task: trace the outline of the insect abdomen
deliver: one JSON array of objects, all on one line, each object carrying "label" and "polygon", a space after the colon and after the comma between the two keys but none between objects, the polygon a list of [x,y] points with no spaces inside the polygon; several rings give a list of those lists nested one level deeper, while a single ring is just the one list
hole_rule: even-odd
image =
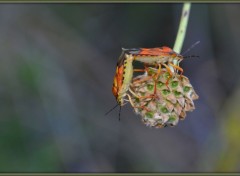
[{"label": "insect abdomen", "polygon": [[134,61],[135,60],[145,63],[152,64],[156,64],[167,63],[165,62],[169,61],[169,57],[163,56],[152,56],[138,55],[134,57]]}]

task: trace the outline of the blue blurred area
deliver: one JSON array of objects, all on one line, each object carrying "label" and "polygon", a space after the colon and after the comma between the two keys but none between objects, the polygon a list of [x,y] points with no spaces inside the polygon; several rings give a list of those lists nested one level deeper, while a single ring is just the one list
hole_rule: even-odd
[{"label": "blue blurred area", "polygon": [[196,110],[187,114],[186,119],[173,128],[156,129],[147,127],[142,123],[140,117],[135,115],[130,105],[126,105],[122,110],[120,123],[118,119],[118,109],[107,116],[103,115],[116,104],[111,88],[117,60],[122,48],[167,46],[172,47],[176,36],[182,4],[130,4],[0,4],[0,11],[0,127],[0,172],[240,172],[240,144],[239,140],[240,132],[240,111],[239,107],[240,91],[239,81],[240,49],[240,4],[193,4],[190,19],[183,50],[187,50],[194,42],[201,40],[200,44],[190,51],[188,55],[197,55],[201,58],[193,58],[184,60],[181,65],[184,69],[184,73],[190,80],[200,98],[195,102]]}]

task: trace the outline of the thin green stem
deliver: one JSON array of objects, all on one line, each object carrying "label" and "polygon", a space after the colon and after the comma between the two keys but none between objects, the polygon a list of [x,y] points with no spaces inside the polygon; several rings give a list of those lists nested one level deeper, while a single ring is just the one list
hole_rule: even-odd
[{"label": "thin green stem", "polygon": [[[178,31],[177,35],[173,49],[175,52],[180,53],[182,48],[185,36],[188,23],[189,15],[190,15],[191,3],[187,2],[183,4],[182,13],[181,17]],[[177,64],[177,60],[174,60],[173,62],[176,66]]]}]

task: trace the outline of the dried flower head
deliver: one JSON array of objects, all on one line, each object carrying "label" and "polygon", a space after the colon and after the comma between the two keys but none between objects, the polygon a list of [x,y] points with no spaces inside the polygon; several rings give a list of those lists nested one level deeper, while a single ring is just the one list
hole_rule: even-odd
[{"label": "dried flower head", "polygon": [[[193,100],[198,99],[198,95],[195,92],[187,77],[181,76],[176,72],[170,79],[170,76],[166,69],[162,69],[160,74],[157,76],[157,69],[149,67],[147,72],[144,75],[140,75],[134,78],[131,85],[131,89],[136,95],[131,97],[135,112],[140,115],[143,122],[148,126],[160,128],[160,127],[173,126],[177,125],[179,120],[183,120],[186,116],[186,111],[193,111],[195,108]],[[166,83],[169,78],[168,85]]]}]

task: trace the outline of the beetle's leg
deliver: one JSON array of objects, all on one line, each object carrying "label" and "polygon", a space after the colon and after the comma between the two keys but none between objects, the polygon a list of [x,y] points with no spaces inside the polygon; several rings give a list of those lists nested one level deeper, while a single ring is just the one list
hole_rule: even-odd
[{"label": "beetle's leg", "polygon": [[148,72],[149,68],[147,67],[150,66],[149,64],[145,63],[144,64],[144,69],[133,69],[134,72]]},{"label": "beetle's leg", "polygon": [[145,96],[140,96],[136,95],[129,87],[129,90],[136,98],[141,99],[151,98],[155,98],[156,95],[154,94],[149,95]]},{"label": "beetle's leg", "polygon": [[[136,95],[130,88],[129,90],[134,96],[140,99],[152,98],[156,98],[157,86],[156,87],[158,79],[160,74],[161,74],[161,64],[150,64],[155,66],[157,67],[158,65],[158,68],[157,73],[154,74],[150,76],[147,76],[146,78],[134,81],[133,83],[139,83],[152,79],[154,80],[154,93],[152,95],[144,96],[140,96]],[[139,72],[146,71],[148,72],[148,67],[146,67],[150,65],[145,63],[144,64],[145,69],[134,69],[133,71]],[[131,104],[132,104],[130,99],[129,99]],[[127,96],[130,97],[130,95]]]},{"label": "beetle's leg", "polygon": [[168,85],[169,81],[172,77],[173,74],[170,68],[170,67],[165,64],[163,64],[166,68],[169,74],[170,74],[166,82],[166,85],[169,89]]},{"label": "beetle's leg", "polygon": [[141,108],[147,111],[151,111],[148,109],[143,105],[138,107],[139,106],[136,106],[133,104],[131,96],[128,94],[126,94],[128,97],[130,103],[133,108]]},{"label": "beetle's leg", "polygon": [[[136,97],[140,99],[151,98],[155,98],[156,96],[156,88],[155,90],[156,85],[156,81],[154,79],[155,84],[154,82],[154,93],[152,95],[144,96],[139,96],[134,93],[133,90],[132,91],[129,87],[129,91]],[[153,76],[148,76],[140,80],[135,81],[132,83],[136,83],[134,84],[146,81],[154,78],[155,75],[151,75]]]},{"label": "beetle's leg", "polygon": [[[136,95],[129,87],[129,91],[137,98],[141,98],[137,95]],[[128,95],[128,94],[127,93],[127,95]]]},{"label": "beetle's leg", "polygon": [[[154,74],[145,78],[140,80],[134,81],[134,83],[138,83],[146,81],[152,79],[154,80],[154,92],[152,95],[144,96],[140,96],[142,97],[136,96],[136,97],[140,99],[149,98],[156,98],[157,86],[156,87],[158,79],[160,74],[161,74],[161,64],[158,64],[158,68],[157,73]],[[130,92],[134,95],[135,94],[130,88]]]},{"label": "beetle's leg", "polygon": [[156,72],[154,83],[155,81],[154,88],[154,95],[155,95],[157,90],[156,86],[158,81],[159,76],[161,72],[161,64],[159,64],[158,67],[157,74]]},{"label": "beetle's leg", "polygon": [[[156,94],[153,93],[153,94],[145,96],[140,96],[136,94],[134,93],[136,92],[132,92],[134,91],[129,88],[130,93],[134,94],[132,95],[139,99],[142,99],[153,98],[151,99],[156,98]],[[131,104],[134,104],[131,102],[131,98],[129,98]],[[131,95],[127,94],[128,97],[131,97],[129,96]],[[150,78],[151,78],[151,77],[150,76]]]},{"label": "beetle's leg", "polygon": [[131,106],[134,106],[132,100],[131,96],[128,94],[126,94],[128,98],[129,103],[130,101]]},{"label": "beetle's leg", "polygon": [[146,76],[145,78],[134,81],[134,83],[140,83],[148,80],[152,78],[152,76]]},{"label": "beetle's leg", "polygon": [[[146,81],[152,78],[154,78],[154,83],[155,81],[154,88],[154,94],[156,94],[156,87],[157,81],[159,77],[159,76],[161,73],[161,64],[150,64],[153,65],[157,67],[158,65],[158,69],[156,74],[150,76],[145,79],[139,80],[134,83],[136,83]],[[149,72],[147,71],[149,70],[147,66],[149,66],[149,64],[144,63],[145,71]]]},{"label": "beetle's leg", "polygon": [[181,79],[183,74],[183,69],[180,67],[171,63],[169,63],[170,65],[181,72],[180,75]]},{"label": "beetle's leg", "polygon": [[145,72],[147,70],[143,69],[133,69],[134,72]]},{"label": "beetle's leg", "polygon": [[156,94],[153,93],[153,94],[145,96],[140,96],[139,99],[143,99],[152,98],[152,99],[156,98]]}]

